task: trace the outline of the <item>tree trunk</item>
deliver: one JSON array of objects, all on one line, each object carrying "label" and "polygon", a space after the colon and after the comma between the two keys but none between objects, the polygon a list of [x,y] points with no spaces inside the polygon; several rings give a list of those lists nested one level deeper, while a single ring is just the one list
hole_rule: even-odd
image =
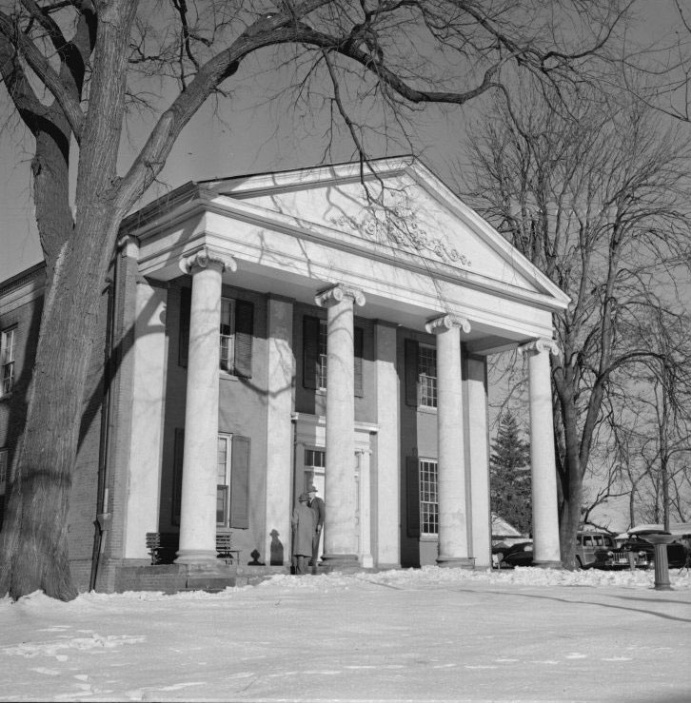
[{"label": "tree trunk", "polygon": [[64,248],[57,260],[51,286],[45,302],[34,370],[28,395],[28,417],[14,464],[18,468],[9,495],[7,520],[0,543],[0,560],[9,566],[0,578],[0,595],[8,594],[15,599],[39,589],[57,599],[68,600],[77,595],[70,573],[67,541],[69,501],[73,465],[76,458],[86,379],[94,335],[97,331],[99,304],[109,257],[104,257],[104,241],[114,241],[120,219],[114,216],[113,208],[100,206],[85,214],[68,247]]}]

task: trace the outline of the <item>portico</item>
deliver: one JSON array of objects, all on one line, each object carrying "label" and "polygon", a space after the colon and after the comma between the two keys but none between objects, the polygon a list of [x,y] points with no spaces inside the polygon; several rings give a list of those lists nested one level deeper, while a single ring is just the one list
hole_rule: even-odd
[{"label": "portico", "polygon": [[[147,349],[157,349],[167,377],[165,399],[146,420],[163,428],[148,445],[146,426],[132,426],[131,432],[150,457],[158,454],[157,477],[140,483],[123,522],[129,532],[179,532],[178,564],[215,564],[217,532],[232,533],[233,543],[262,562],[287,566],[291,553],[290,516],[298,495],[313,481],[327,504],[322,563],[334,568],[414,566],[425,563],[467,568],[489,566],[491,560],[488,456],[487,357],[517,347],[529,353],[531,422],[535,433],[533,469],[536,557],[547,566],[559,563],[554,454],[544,441],[551,414],[550,369],[547,349],[554,351],[551,314],[568,303],[560,291],[416,160],[394,159],[375,163],[366,195],[353,165],[194,184],[179,189],[162,204],[152,204],[126,225],[141,285],[168,291],[165,330],[150,327],[149,335],[165,335],[165,343],[134,344],[134,360]],[[129,535],[123,559],[144,558],[143,541]],[[146,516],[134,509],[145,504],[158,506]]]}]

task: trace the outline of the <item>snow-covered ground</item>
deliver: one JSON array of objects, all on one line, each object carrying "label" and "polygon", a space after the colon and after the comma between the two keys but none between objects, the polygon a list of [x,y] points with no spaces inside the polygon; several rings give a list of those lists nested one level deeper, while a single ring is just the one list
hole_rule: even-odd
[{"label": "snow-covered ground", "polygon": [[56,602],[37,592],[15,603],[0,599],[0,701],[378,701],[598,701],[676,703],[691,701],[691,572],[671,570],[672,591],[654,590],[652,572],[570,572],[527,568],[498,572],[429,568],[349,575],[278,576],[255,587],[228,589],[220,593],[191,592],[168,596],[156,593],[86,594],[69,603]]}]

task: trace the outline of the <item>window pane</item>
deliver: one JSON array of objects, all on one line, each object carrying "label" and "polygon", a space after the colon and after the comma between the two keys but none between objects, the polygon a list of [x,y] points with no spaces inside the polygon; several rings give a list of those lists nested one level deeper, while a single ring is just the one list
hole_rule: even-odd
[{"label": "window pane", "polygon": [[234,329],[235,325],[234,312],[234,301],[227,299],[222,299],[221,306],[220,339],[219,338],[220,350],[220,369],[232,374],[234,371]]},{"label": "window pane", "polygon": [[305,467],[325,468],[326,460],[326,452],[322,450],[306,449],[305,448],[304,463]]},{"label": "window pane", "polygon": [[13,386],[15,367],[15,329],[3,331],[0,340],[0,396],[10,392]]},{"label": "window pane", "polygon": [[217,524],[227,526],[229,517],[229,468],[230,436],[218,436],[217,453]]},{"label": "window pane", "polygon": [[228,443],[226,438],[220,437],[218,441],[217,476],[217,484],[223,484],[227,483],[227,461]]},{"label": "window pane", "polygon": [[437,482],[437,463],[433,461],[420,461],[419,470],[420,517],[421,532],[428,534],[438,534],[438,505]]},{"label": "window pane", "polygon": [[228,519],[228,486],[225,485],[221,486],[217,486],[217,516],[216,520],[219,525],[227,525]]},{"label": "window pane", "polygon": [[434,348],[420,345],[418,356],[418,381],[420,397],[419,399],[420,405],[428,407],[437,407],[437,384],[436,351]]},{"label": "window pane", "polygon": [[319,346],[319,353],[318,370],[317,374],[318,378],[318,389],[327,389],[327,323],[323,319],[320,323]]}]

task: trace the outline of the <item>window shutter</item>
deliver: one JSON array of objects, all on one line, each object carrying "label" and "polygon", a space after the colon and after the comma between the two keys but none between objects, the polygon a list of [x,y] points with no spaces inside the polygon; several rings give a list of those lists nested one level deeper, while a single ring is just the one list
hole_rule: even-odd
[{"label": "window shutter", "polygon": [[250,455],[250,438],[241,436],[233,436],[232,443],[231,476],[230,527],[244,529],[249,528],[249,477]]},{"label": "window shutter", "polygon": [[415,456],[410,456],[406,458],[406,479],[407,533],[409,537],[420,537],[420,511],[419,488],[419,477],[418,458]]},{"label": "window shutter", "polygon": [[175,525],[180,525],[182,483],[184,447],[184,429],[180,428],[176,428],[174,432],[173,480],[172,513],[171,522]]},{"label": "window shutter", "polygon": [[183,367],[187,367],[188,363],[191,305],[191,289],[187,288],[180,288],[179,313],[179,329],[178,342],[179,346],[178,353],[178,364]]},{"label": "window shutter", "polygon": [[234,356],[235,374],[240,377],[247,378],[252,378],[252,345],[253,341],[254,309],[253,303],[246,301],[236,300],[236,307],[235,334],[235,352]]},{"label": "window shutter", "polygon": [[417,341],[412,339],[405,339],[405,403],[410,406],[418,406],[418,355],[419,345]]},{"label": "window shutter", "polygon": [[364,338],[364,330],[360,327],[354,327],[354,393],[355,397],[364,397],[363,372]]},{"label": "window shutter", "polygon": [[318,381],[320,319],[312,316],[304,316],[303,321],[303,387],[310,389],[316,389]]}]

